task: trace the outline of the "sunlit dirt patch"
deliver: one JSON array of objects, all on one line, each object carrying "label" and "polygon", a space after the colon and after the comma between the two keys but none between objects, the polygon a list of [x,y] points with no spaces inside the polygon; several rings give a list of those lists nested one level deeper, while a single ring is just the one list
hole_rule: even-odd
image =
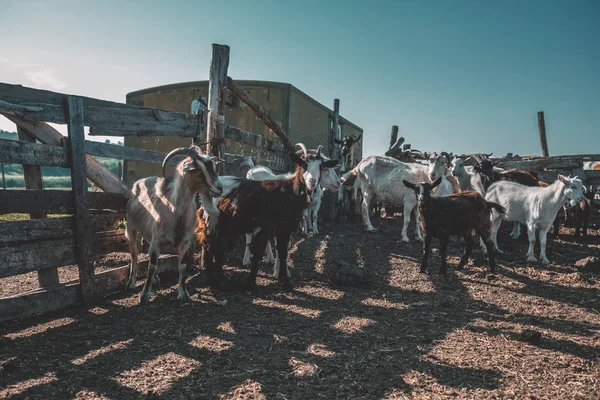
[{"label": "sunlit dirt patch", "polygon": [[221,322],[217,327],[217,329],[227,333],[236,334],[236,332],[231,322]]},{"label": "sunlit dirt patch", "polygon": [[305,362],[294,357],[289,360],[289,364],[292,369],[292,373],[291,373],[294,377],[301,378],[309,377],[317,375],[319,369],[316,364],[312,363]]},{"label": "sunlit dirt patch", "polygon": [[360,303],[369,306],[375,307],[388,308],[400,310],[407,309],[409,305],[401,303],[389,301],[386,299],[381,299],[367,298]]},{"label": "sunlit dirt patch", "polygon": [[206,335],[200,335],[190,342],[189,344],[195,347],[213,352],[219,352],[227,350],[233,346],[232,342],[213,337]]},{"label": "sunlit dirt patch", "polygon": [[109,353],[115,350],[121,350],[127,348],[135,339],[128,339],[128,340],[116,342],[98,349],[90,351],[89,353],[82,357],[71,361],[74,365],[81,365],[88,361],[97,357],[103,354]]},{"label": "sunlit dirt patch", "polygon": [[119,384],[135,390],[143,394],[162,394],[168,391],[179,379],[184,378],[201,366],[200,362],[171,352],[161,355],[150,361],[143,362],[138,368],[123,372],[114,378]]},{"label": "sunlit dirt patch", "polygon": [[306,351],[306,353],[317,356],[327,358],[336,356],[338,354],[334,351],[328,350],[326,346],[322,344],[319,344],[315,343],[310,345],[309,345]]},{"label": "sunlit dirt patch", "polygon": [[5,398],[23,393],[30,389],[41,385],[48,384],[52,382],[57,380],[57,379],[54,373],[49,372],[41,377],[27,380],[14,385],[10,385],[6,388],[0,391],[0,398]]},{"label": "sunlit dirt patch", "polygon": [[308,295],[325,299],[334,300],[339,300],[344,296],[344,292],[340,290],[333,289],[328,287],[314,286],[304,286],[296,288],[295,287],[295,291],[303,293]]},{"label": "sunlit dirt patch", "polygon": [[320,311],[291,304],[285,304],[277,302],[278,301],[259,299],[254,299],[253,304],[271,308],[274,308],[293,313],[309,318],[313,318],[314,319],[319,317],[321,313]]},{"label": "sunlit dirt patch", "polygon": [[238,386],[234,388],[228,393],[219,395],[220,400],[266,400],[267,396],[263,392],[262,385],[258,382],[248,379]]},{"label": "sunlit dirt patch", "polygon": [[23,338],[31,336],[45,332],[49,330],[68,325],[74,322],[74,319],[68,317],[55,320],[28,328],[22,330],[17,332],[11,333],[4,335],[7,339],[16,339]]},{"label": "sunlit dirt patch", "polygon": [[361,332],[363,328],[368,327],[375,324],[377,322],[369,318],[352,317],[345,317],[333,324],[332,327],[343,332],[351,334]]}]

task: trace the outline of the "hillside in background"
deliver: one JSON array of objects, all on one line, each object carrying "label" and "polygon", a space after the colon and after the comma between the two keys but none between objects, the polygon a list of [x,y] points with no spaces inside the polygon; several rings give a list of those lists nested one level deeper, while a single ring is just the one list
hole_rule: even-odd
[{"label": "hillside in background", "polygon": [[[41,170],[44,183],[44,188],[71,188],[71,183],[70,170],[66,168],[50,167],[41,166]],[[21,164],[4,164],[4,181],[7,188],[24,188],[23,168]],[[122,160],[100,157],[95,158],[110,170],[113,174],[118,175],[118,163]],[[16,132],[8,132],[0,129],[0,139],[17,140],[18,137]],[[122,141],[117,144],[123,145]]]}]

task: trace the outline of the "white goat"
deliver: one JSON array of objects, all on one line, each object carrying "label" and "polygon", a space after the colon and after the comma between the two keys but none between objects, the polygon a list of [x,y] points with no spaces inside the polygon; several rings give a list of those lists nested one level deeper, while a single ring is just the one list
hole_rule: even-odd
[{"label": "white goat", "polygon": [[539,230],[540,242],[540,258],[542,263],[548,264],[549,262],[546,256],[546,236],[556,217],[558,211],[569,199],[578,202],[583,201],[582,181],[576,177],[572,178],[558,175],[558,180],[546,187],[530,187],[508,181],[500,181],[492,184],[489,188],[486,196],[486,200],[495,202],[507,209],[506,214],[501,215],[494,211],[492,213],[492,239],[496,250],[501,253],[497,243],[497,233],[503,219],[520,223],[526,225],[529,239],[529,248],[527,254],[527,261],[533,262],[537,261],[534,254],[534,246],[536,238],[536,230]]},{"label": "white goat", "polygon": [[188,156],[178,164],[172,178],[150,177],[136,181],[132,189],[132,196],[128,201],[126,208],[126,217],[127,223],[126,236],[131,252],[130,276],[127,285],[128,289],[135,288],[138,269],[138,233],[150,244],[148,273],[146,282],[140,294],[140,303],[150,300],[152,286],[157,268],[160,250],[169,247],[176,248],[178,255],[178,269],[179,275],[178,300],[187,300],[189,295],[185,287],[186,269],[185,259],[194,239],[195,229],[197,225],[195,197],[199,194],[208,213],[217,216],[219,212],[211,198],[220,196],[223,190],[215,167],[214,158],[204,155],[199,147],[193,145],[191,148],[181,147],[170,152],[163,161],[163,176],[167,161],[175,155],[183,154]]},{"label": "white goat", "polygon": [[[422,165],[415,163],[404,163],[390,157],[382,156],[369,156],[361,161],[353,170],[344,175],[343,180],[349,179],[350,174],[357,176],[358,184],[363,196],[362,209],[362,218],[367,230],[372,232],[376,230],[370,222],[370,206],[374,201],[392,204],[403,204],[404,224],[402,230],[402,241],[409,241],[407,231],[410,220],[410,215],[414,210],[416,219],[418,211],[415,207],[417,202],[413,191],[402,184],[403,180],[414,182],[431,182],[444,173],[444,163],[445,157],[431,157],[428,165]],[[417,223],[416,232],[416,238],[422,241],[422,236]]]},{"label": "white goat", "polygon": [[466,159],[455,156],[451,163],[451,169],[452,175],[456,177],[461,191],[474,190],[478,192],[483,196],[485,196],[485,190],[481,179],[481,175],[472,168],[464,165],[464,164],[470,157]]}]

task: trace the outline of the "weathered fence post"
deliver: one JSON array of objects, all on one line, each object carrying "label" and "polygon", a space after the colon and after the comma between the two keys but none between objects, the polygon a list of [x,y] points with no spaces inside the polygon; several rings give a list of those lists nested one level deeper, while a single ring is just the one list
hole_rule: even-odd
[{"label": "weathered fence post", "polygon": [[5,174],[4,167],[4,163],[2,163],[4,162],[0,163],[1,164],[2,180],[3,184],[3,188],[4,190],[6,189]]},{"label": "weathered fence post", "polygon": [[545,112],[542,111],[538,112],[538,126],[543,157],[549,157],[549,154],[547,141],[545,124],[544,113]]},{"label": "weathered fence post", "polygon": [[337,140],[343,139],[338,135],[339,131],[339,119],[340,99],[334,99],[334,103],[332,119],[332,126],[330,134],[329,147],[330,145],[329,154],[332,159],[339,159],[340,156],[338,147],[335,144],[334,139],[339,139]]},{"label": "weathered fence post", "polygon": [[[225,131],[224,100],[223,91],[227,77],[230,48],[226,45],[212,44],[212,51],[209,76],[208,101],[207,151],[207,153],[225,160]],[[218,165],[218,174],[223,175],[225,171],[225,165],[221,161]]]},{"label": "weathered fence post", "polygon": [[92,239],[87,194],[86,160],[84,126],[83,103],[80,97],[67,96],[66,113],[69,140],[68,151],[71,167],[72,189],[74,197],[75,213],[74,217],[75,225],[74,230],[75,236],[75,258],[78,264],[80,285],[84,302],[90,302],[95,297],[94,282],[94,269],[91,243]]},{"label": "weathered fence post", "polygon": [[118,163],[118,177],[121,181],[123,179],[122,174],[122,163],[120,160]]},{"label": "weathered fence post", "polygon": [[[25,189],[38,190],[43,189],[43,181],[40,166],[23,164],[24,179]],[[49,268],[49,269],[38,270],[38,282],[40,287],[46,287],[59,283],[59,277],[57,268]],[[26,142],[35,143],[35,138],[23,129],[17,126],[18,139]],[[37,219],[46,218],[48,214],[42,213],[34,213],[30,214],[30,219]]]},{"label": "weathered fence post", "polygon": [[397,141],[398,134],[399,130],[399,127],[395,125],[393,126],[392,127],[390,145],[390,149]]}]

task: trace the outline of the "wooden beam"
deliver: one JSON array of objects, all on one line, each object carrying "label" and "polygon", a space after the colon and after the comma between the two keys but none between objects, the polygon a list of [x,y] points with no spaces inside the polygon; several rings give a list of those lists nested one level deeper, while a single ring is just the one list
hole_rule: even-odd
[{"label": "wooden beam", "polygon": [[242,143],[248,144],[254,147],[259,150],[264,150],[272,152],[282,152],[284,148],[280,142],[264,138],[262,135],[258,135],[251,132],[245,131],[233,126],[226,125],[225,130],[225,138]]},{"label": "wooden beam", "polygon": [[[59,151],[55,159],[57,166],[68,166],[65,148],[55,146],[41,145],[36,144],[34,137],[21,128],[17,127],[18,137],[19,141],[12,141],[22,145],[35,147],[30,154],[24,148],[16,149],[12,149],[13,154],[27,154],[27,160],[23,167],[25,188],[29,190],[40,190],[44,188],[40,165],[31,165],[36,163],[31,161],[38,159],[37,155],[50,155],[57,149],[62,151],[62,155]],[[50,268],[38,271],[38,283],[40,287],[46,287],[59,283],[59,277],[57,268]],[[32,213],[29,218],[34,219],[45,218],[48,216],[44,213]]]},{"label": "wooden beam", "polygon": [[334,103],[332,119],[332,125],[329,137],[329,154],[332,159],[340,159],[341,161],[341,156],[339,151],[339,147],[335,145],[334,139],[341,140],[343,138],[338,135],[339,127],[340,99],[334,99]]},{"label": "wooden beam", "polygon": [[[84,97],[80,97],[84,103],[84,124],[90,127],[90,135],[121,136],[171,136],[192,137],[196,135],[197,125],[205,119],[204,113],[200,122],[196,115],[167,111],[153,108],[141,107],[125,104]],[[0,114],[22,118],[31,121],[44,121],[54,123],[65,124],[65,94],[0,83],[0,92],[2,96],[0,103]]]},{"label": "wooden beam", "polygon": [[[131,193],[127,186],[115,176],[104,166],[91,156],[86,156],[86,172],[88,179],[105,192],[120,193],[129,198]],[[65,145],[66,138],[61,134],[49,125],[43,122],[32,122],[18,117],[8,116],[7,118],[16,124],[21,128],[41,142],[48,145],[61,146]]]},{"label": "wooden beam", "polygon": [[[47,166],[68,168],[66,149],[62,147],[39,144],[35,144],[35,138],[33,138],[33,142],[22,139],[16,140],[0,139],[0,161],[12,164],[24,164],[24,171],[33,171],[32,167],[39,170],[39,166]],[[24,129],[17,128],[20,138],[26,136],[31,137]],[[29,174],[25,173],[26,177]]]},{"label": "wooden beam", "polygon": [[3,190],[6,190],[5,173],[4,166],[4,162],[0,162],[2,177],[3,186]]},{"label": "wooden beam", "polygon": [[71,166],[71,175],[75,209],[74,223],[75,243],[75,257],[77,261],[83,299],[86,303],[91,301],[94,297],[94,266],[92,257],[90,216],[87,195],[87,188],[85,142],[84,123],[83,104],[82,100],[76,97],[67,96],[66,115],[68,122],[69,151]]},{"label": "wooden beam", "polygon": [[227,85],[231,91],[237,95],[265,124],[272,132],[278,136],[286,150],[290,152],[295,152],[295,149],[288,136],[274,119],[251,97],[241,88],[241,86],[230,77],[227,77]]},{"label": "wooden beam", "polygon": [[[27,242],[49,240],[73,238],[73,231],[74,217],[70,216],[56,218],[47,218],[13,221],[0,223],[0,247],[5,247],[9,245],[23,244]],[[93,231],[97,232],[114,231],[118,220],[125,215],[121,212],[111,212],[107,213],[93,214],[91,216]],[[97,234],[94,240],[98,240]]]},{"label": "wooden beam", "polygon": [[[39,103],[50,104],[56,106],[62,107],[64,119],[64,111],[66,94],[44,90],[31,88],[20,85],[16,85],[4,83],[0,83],[0,93],[2,93],[2,99],[7,102],[16,104]],[[137,109],[142,108],[137,106],[81,96],[77,96],[82,99],[84,107],[94,106],[95,107],[115,107]]]},{"label": "wooden beam", "polygon": [[390,144],[390,148],[397,142],[399,127],[393,124],[391,132]]},{"label": "wooden beam", "polygon": [[[225,155],[225,127],[224,104],[224,95],[223,91],[227,77],[230,50],[229,46],[224,45],[212,44],[212,51],[209,76],[208,101],[207,149],[206,153],[223,159]],[[224,164],[218,163],[218,175],[224,175]]]},{"label": "wooden beam", "polygon": [[75,284],[60,284],[30,293],[27,293],[0,299],[0,322],[26,317],[63,308],[74,305],[80,302],[79,287],[79,283]]},{"label": "wooden beam", "polygon": [[[71,214],[75,212],[74,205],[73,196],[70,191],[60,190],[4,190],[0,192],[0,214],[17,213],[41,213],[64,214]],[[121,211],[125,210],[127,199],[123,195],[116,193],[92,192],[87,192],[89,208],[99,210],[114,210]]]},{"label": "wooden beam", "polygon": [[74,251],[74,238],[52,240],[35,242],[12,246],[0,247],[0,278],[17,275],[33,271],[37,271],[45,269],[75,264]]},{"label": "wooden beam", "polygon": [[549,157],[548,145],[547,142],[545,122],[544,113],[545,112],[542,111],[538,112],[538,126],[540,138],[540,142],[542,150],[542,153],[543,157]]},{"label": "wooden beam", "polygon": [[549,158],[542,158],[527,160],[527,159],[511,161],[500,161],[497,165],[497,167],[507,170],[513,169],[528,170],[536,171],[546,169],[564,169],[579,168],[583,166],[583,162],[582,158],[562,159],[551,157]]},{"label": "wooden beam", "polygon": [[[112,158],[122,160],[138,161],[161,164],[166,154],[166,153],[143,149],[118,145],[85,140],[85,150],[88,155],[98,156]],[[185,156],[176,156],[168,161],[167,165],[177,165]]]}]

